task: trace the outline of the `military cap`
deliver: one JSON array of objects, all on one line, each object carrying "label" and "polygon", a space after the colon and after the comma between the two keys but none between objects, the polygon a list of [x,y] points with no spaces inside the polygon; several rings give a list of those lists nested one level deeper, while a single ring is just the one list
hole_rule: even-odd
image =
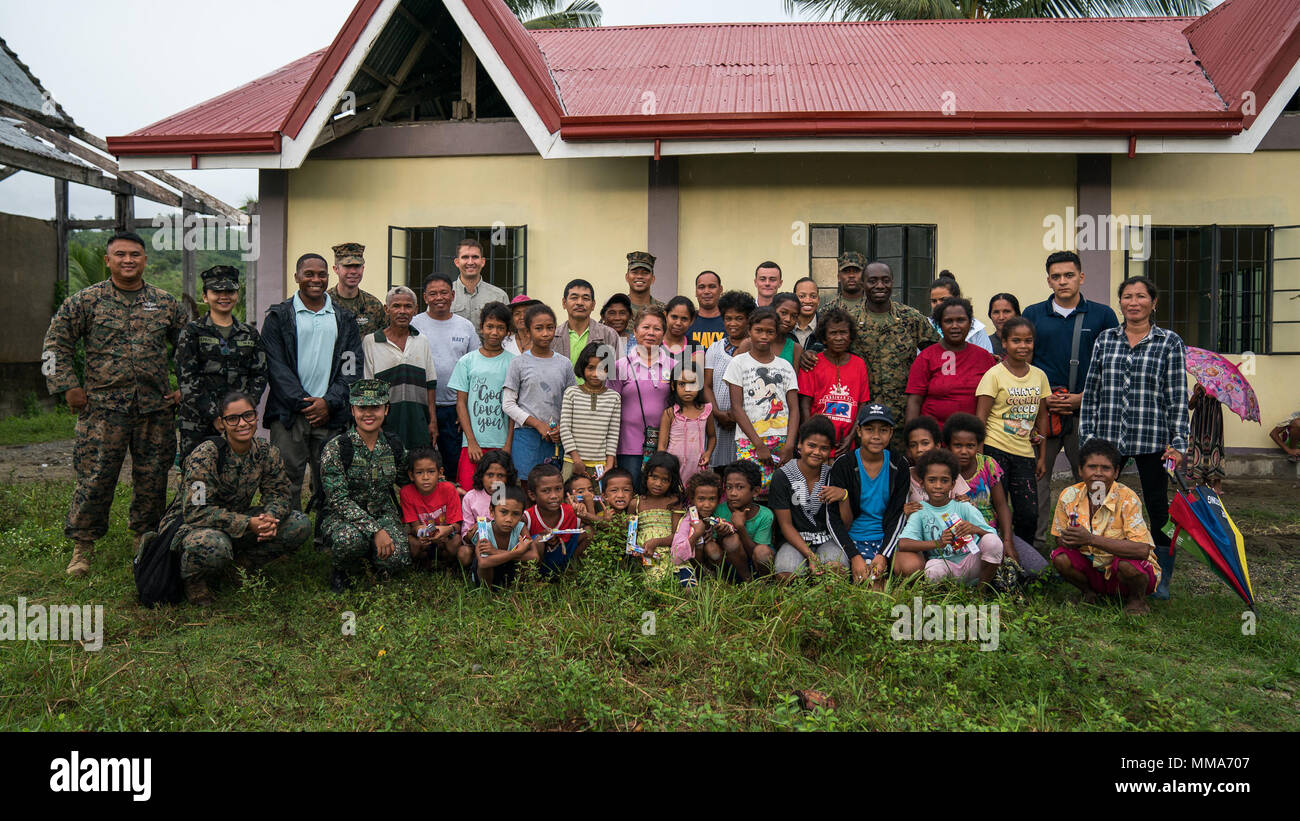
[{"label": "military cap", "polygon": [[653,274],[656,257],[645,251],[634,251],[627,254],[628,266],[629,271],[636,268],[641,268],[649,271]]},{"label": "military cap", "polygon": [[216,265],[200,273],[203,284],[203,290],[220,291],[238,290],[240,273],[236,268],[226,265]]},{"label": "military cap", "polygon": [[848,268],[856,268],[860,270],[865,270],[866,262],[864,255],[858,252],[847,251],[840,254],[838,258],[838,265],[837,270],[842,271]]},{"label": "military cap", "polygon": [[332,250],[335,257],[335,264],[364,264],[363,254],[366,247],[360,243],[348,242],[333,246]]},{"label": "military cap", "polygon": [[361,379],[352,384],[349,391],[350,404],[354,406],[377,406],[389,404],[390,400],[389,393],[389,384],[383,380],[375,379]]}]

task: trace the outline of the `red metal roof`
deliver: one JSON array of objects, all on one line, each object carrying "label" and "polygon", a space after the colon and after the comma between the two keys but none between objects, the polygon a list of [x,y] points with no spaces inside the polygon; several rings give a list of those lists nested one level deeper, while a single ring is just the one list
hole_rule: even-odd
[{"label": "red metal roof", "polygon": [[254,152],[279,152],[281,130],[294,103],[312,76],[327,50],[321,49],[258,79],[125,136],[107,138],[109,150],[116,155]]},{"label": "red metal roof", "polygon": [[1245,125],[1249,126],[1293,66],[1300,51],[1300,2],[1272,2],[1268,0],[1233,0],[1212,10],[1186,27],[1183,33],[1230,110],[1242,112],[1248,90],[1254,94],[1254,113],[1246,114]]},{"label": "red metal roof", "polygon": [[[1150,132],[1227,134],[1239,130],[1239,117],[1228,114],[1181,32],[1191,18],[1149,18],[1145,19],[928,21],[914,22],[680,25],[533,32],[559,87],[566,113],[560,133],[567,139],[631,136],[726,136],[792,134],[1000,131],[1009,133]],[[645,113],[651,94],[655,113]]]},{"label": "red metal roof", "polygon": [[[1293,0],[1230,0],[1201,18],[1075,19],[635,26],[527,32],[500,0],[462,0],[547,128],[567,140],[917,134],[1114,135],[1154,134],[1228,136],[1242,130],[1241,90],[1254,90],[1258,111],[1300,56],[1300,4]],[[114,154],[278,152],[281,133],[295,137],[379,6],[381,0],[360,0],[332,45],[242,87],[109,143]]]}]

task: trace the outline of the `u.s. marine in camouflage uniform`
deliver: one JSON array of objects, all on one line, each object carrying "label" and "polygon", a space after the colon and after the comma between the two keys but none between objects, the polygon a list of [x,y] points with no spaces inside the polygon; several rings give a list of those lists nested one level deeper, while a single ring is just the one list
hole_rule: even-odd
[{"label": "u.s. marine in camouflage uniform", "polygon": [[[322,450],[321,467],[324,504],[317,524],[329,547],[333,563],[331,585],[337,592],[348,586],[348,572],[364,560],[370,560],[376,569],[388,572],[398,571],[410,565],[409,545],[396,498],[396,486],[406,478],[405,458],[395,454],[382,430],[383,415],[379,415],[374,450],[368,447],[357,428],[350,428],[327,442]],[[374,379],[362,379],[352,384],[350,395],[354,420],[364,408],[387,406],[390,398],[387,383]],[[382,530],[392,539],[392,555],[380,559],[375,538]],[[350,467],[345,467],[342,451],[344,440],[350,443],[352,458]]]},{"label": "u.s. marine in camouflage uniform", "polygon": [[[849,275],[875,281],[865,287],[857,283],[858,297],[847,297],[844,293],[819,308],[819,325],[826,312],[837,307],[849,314],[857,324],[857,336],[850,352],[862,358],[867,365],[872,401],[885,405],[896,420],[905,418],[906,402],[905,391],[910,369],[919,349],[939,340],[938,334],[925,316],[909,305],[887,300],[888,309],[880,312],[873,311],[868,303],[873,295],[869,291],[876,286],[875,298],[887,294],[892,287],[892,273],[884,263],[876,262],[868,264],[861,253],[845,252],[840,255],[838,262],[841,282]],[[904,444],[901,437],[903,425],[895,427],[891,448],[901,448]],[[879,278],[888,275],[888,283]]]},{"label": "u.s. marine in camouflage uniform", "polygon": [[[174,501],[159,529],[165,529],[178,515],[184,518],[172,546],[181,551],[181,573],[188,599],[199,604],[210,602],[206,581],[233,562],[251,571],[282,555],[296,551],[312,534],[309,517],[292,509],[289,500],[290,485],[279,450],[264,440],[253,436],[247,453],[238,453],[230,444],[212,439],[200,442],[186,462],[178,499]],[[261,541],[250,523],[260,513],[279,520],[273,537]],[[253,506],[254,495],[260,494],[260,506]]]},{"label": "u.s. marine in camouflage uniform", "polygon": [[[75,576],[88,574],[95,541],[107,533],[111,504],[124,458],[129,449],[132,459],[133,494],[129,512],[129,526],[136,536],[155,529],[166,507],[167,475],[176,454],[175,405],[180,395],[169,388],[170,346],[174,347],[189,317],[181,303],[165,291],[142,281],[147,258],[143,241],[135,234],[116,234],[108,243],[106,258],[111,277],[67,297],[52,320],[44,341],[43,366],[50,394],[65,394],[70,407],[78,413],[73,459],[77,480],[63,533],[74,542],[74,553],[67,572]],[[78,341],[85,345],[85,387],[79,382],[73,363]]]},{"label": "u.s. marine in camouflage uniform", "polygon": [[[181,332],[176,351],[178,382],[181,393],[179,413],[180,445],[179,453],[182,462],[204,438],[215,434],[213,424],[224,396],[231,392],[242,392],[258,402],[266,388],[268,375],[266,356],[257,330],[250,324],[238,321],[226,311],[214,307],[213,311],[188,324]],[[204,294],[210,305],[237,295],[239,272],[231,266],[215,266],[201,273]],[[222,325],[213,317],[222,313],[230,324]]]},{"label": "u.s. marine in camouflage uniform", "polygon": [[[364,245],[351,242],[333,246],[335,261],[333,268],[338,279],[335,286],[326,291],[335,305],[345,308],[355,314],[360,336],[364,339],[367,335],[388,327],[388,319],[384,302],[358,287],[364,273]],[[340,295],[340,288],[356,289],[356,297],[345,297]]]}]

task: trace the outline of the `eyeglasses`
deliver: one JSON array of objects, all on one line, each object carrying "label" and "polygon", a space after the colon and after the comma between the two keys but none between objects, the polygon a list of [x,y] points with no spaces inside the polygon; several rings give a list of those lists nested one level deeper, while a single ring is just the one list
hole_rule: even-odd
[{"label": "eyeglasses", "polygon": [[227,427],[235,427],[241,420],[250,423],[255,423],[257,420],[257,412],[253,409],[240,414],[233,414],[220,417]]}]

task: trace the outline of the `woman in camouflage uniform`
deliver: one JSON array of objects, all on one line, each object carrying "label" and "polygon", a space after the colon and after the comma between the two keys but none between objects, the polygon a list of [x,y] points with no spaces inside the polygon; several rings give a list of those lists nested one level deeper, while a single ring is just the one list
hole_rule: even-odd
[{"label": "woman in camouflage uniform", "polygon": [[[279,450],[256,436],[257,414],[254,401],[244,393],[229,393],[223,400],[215,422],[225,441],[213,437],[200,442],[186,462],[178,503],[174,502],[160,526],[160,532],[179,516],[185,517],[172,543],[181,551],[181,575],[189,602],[206,607],[214,601],[206,582],[232,562],[250,572],[279,556],[297,550],[311,534],[311,523],[303,513],[292,510],[289,498],[290,485]],[[260,493],[260,507],[252,506],[254,494]]]},{"label": "woman in camouflage uniform", "polygon": [[322,451],[321,466],[324,505],[317,524],[326,539],[333,562],[330,584],[335,593],[350,587],[349,570],[367,558],[377,570],[390,573],[405,569],[410,563],[407,536],[395,495],[395,486],[407,476],[404,454],[382,430],[388,412],[389,386],[380,379],[362,379],[352,384],[350,391],[351,412],[356,426],[326,442]]}]

